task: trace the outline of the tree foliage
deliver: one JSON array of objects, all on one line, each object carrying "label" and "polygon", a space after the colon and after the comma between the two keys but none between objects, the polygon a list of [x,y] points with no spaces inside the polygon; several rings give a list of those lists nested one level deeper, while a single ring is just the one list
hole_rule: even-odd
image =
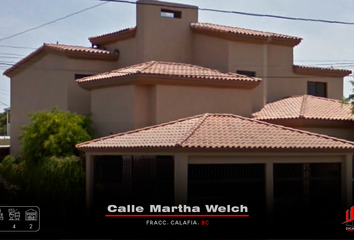
[{"label": "tree foliage", "polygon": [[351,104],[352,106],[352,108],[351,108],[353,115],[354,113],[354,82],[352,79],[350,82],[353,87],[352,92],[347,98],[343,96],[343,98],[342,103],[345,104]]},{"label": "tree foliage", "polygon": [[73,155],[76,153],[75,149],[75,145],[82,142],[90,140],[92,135],[91,122],[89,117],[61,111],[56,107],[50,112],[45,112],[47,111],[32,113],[30,114],[31,122],[29,125],[22,127],[23,132],[20,136],[21,144],[22,145],[20,154],[24,159],[34,161],[36,162],[44,158],[55,156],[58,157],[65,157]]},{"label": "tree foliage", "polygon": [[75,149],[75,145],[82,142],[90,140],[92,135],[91,122],[89,116],[83,116],[68,112],[62,112],[57,108],[53,108],[51,112],[39,112],[30,114],[31,120],[30,124],[22,128],[23,132],[20,138],[22,143],[20,156],[16,158],[12,156],[7,156],[0,165],[0,172],[7,183],[8,200],[16,199],[16,201],[11,203],[22,204],[28,204],[40,206],[49,209],[53,206],[56,206],[63,211],[68,212],[73,211],[79,206],[84,206],[85,176],[82,160],[78,155]]},{"label": "tree foliage", "polygon": [[2,113],[0,113],[0,135],[4,135],[7,134],[7,113],[6,111]]}]

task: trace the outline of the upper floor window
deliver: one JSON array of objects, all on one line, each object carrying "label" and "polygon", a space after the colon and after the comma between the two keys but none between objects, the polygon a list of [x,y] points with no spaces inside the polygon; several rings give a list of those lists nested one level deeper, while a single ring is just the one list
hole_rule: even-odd
[{"label": "upper floor window", "polygon": [[161,9],[161,17],[176,18],[180,18],[182,17],[182,13],[181,11],[177,11],[165,9]]},{"label": "upper floor window", "polygon": [[90,76],[91,76],[93,75],[81,74],[75,74],[75,80]]},{"label": "upper floor window", "polygon": [[235,72],[238,74],[245,75],[249,77],[255,77],[256,76],[256,72],[252,71],[238,70]]},{"label": "upper floor window", "polygon": [[307,84],[307,94],[310,95],[322,97],[327,97],[327,83],[321,82],[310,82],[310,80]]}]

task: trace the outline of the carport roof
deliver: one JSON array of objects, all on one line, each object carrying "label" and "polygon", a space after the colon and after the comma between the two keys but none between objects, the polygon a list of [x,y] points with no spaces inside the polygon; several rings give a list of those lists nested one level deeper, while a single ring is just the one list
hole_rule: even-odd
[{"label": "carport roof", "polygon": [[354,142],[344,140],[328,136],[285,127],[235,115],[229,114],[211,114],[207,113],[153,126],[114,135],[97,139],[77,145],[77,148],[84,151],[88,150],[136,149],[180,148],[185,149],[354,149]]}]

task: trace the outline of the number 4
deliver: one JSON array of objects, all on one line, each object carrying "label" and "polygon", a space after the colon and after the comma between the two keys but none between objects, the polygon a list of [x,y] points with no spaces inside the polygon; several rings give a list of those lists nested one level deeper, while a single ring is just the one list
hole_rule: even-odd
[{"label": "number 4", "polygon": [[13,228],[16,229],[16,225],[14,223]]}]

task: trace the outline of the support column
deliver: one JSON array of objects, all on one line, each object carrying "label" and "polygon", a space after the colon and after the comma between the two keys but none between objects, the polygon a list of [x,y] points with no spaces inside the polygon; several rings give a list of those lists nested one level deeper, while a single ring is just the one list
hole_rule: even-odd
[{"label": "support column", "polygon": [[345,208],[349,208],[353,206],[352,199],[352,195],[353,185],[352,187],[353,181],[353,165],[352,154],[347,154],[344,159],[342,163],[342,190],[342,201],[343,205]]},{"label": "support column", "polygon": [[265,167],[266,187],[265,186],[266,196],[266,208],[268,217],[268,221],[271,223],[273,222],[273,218],[274,202],[274,186],[273,167],[273,163],[271,162],[267,162]]},{"label": "support column", "polygon": [[89,154],[86,154],[86,208],[91,209],[93,205],[93,198],[94,178],[94,156]]},{"label": "support column", "polygon": [[181,204],[187,204],[188,198],[188,155],[184,154],[177,154],[175,155],[174,156],[174,201],[176,205]]}]

